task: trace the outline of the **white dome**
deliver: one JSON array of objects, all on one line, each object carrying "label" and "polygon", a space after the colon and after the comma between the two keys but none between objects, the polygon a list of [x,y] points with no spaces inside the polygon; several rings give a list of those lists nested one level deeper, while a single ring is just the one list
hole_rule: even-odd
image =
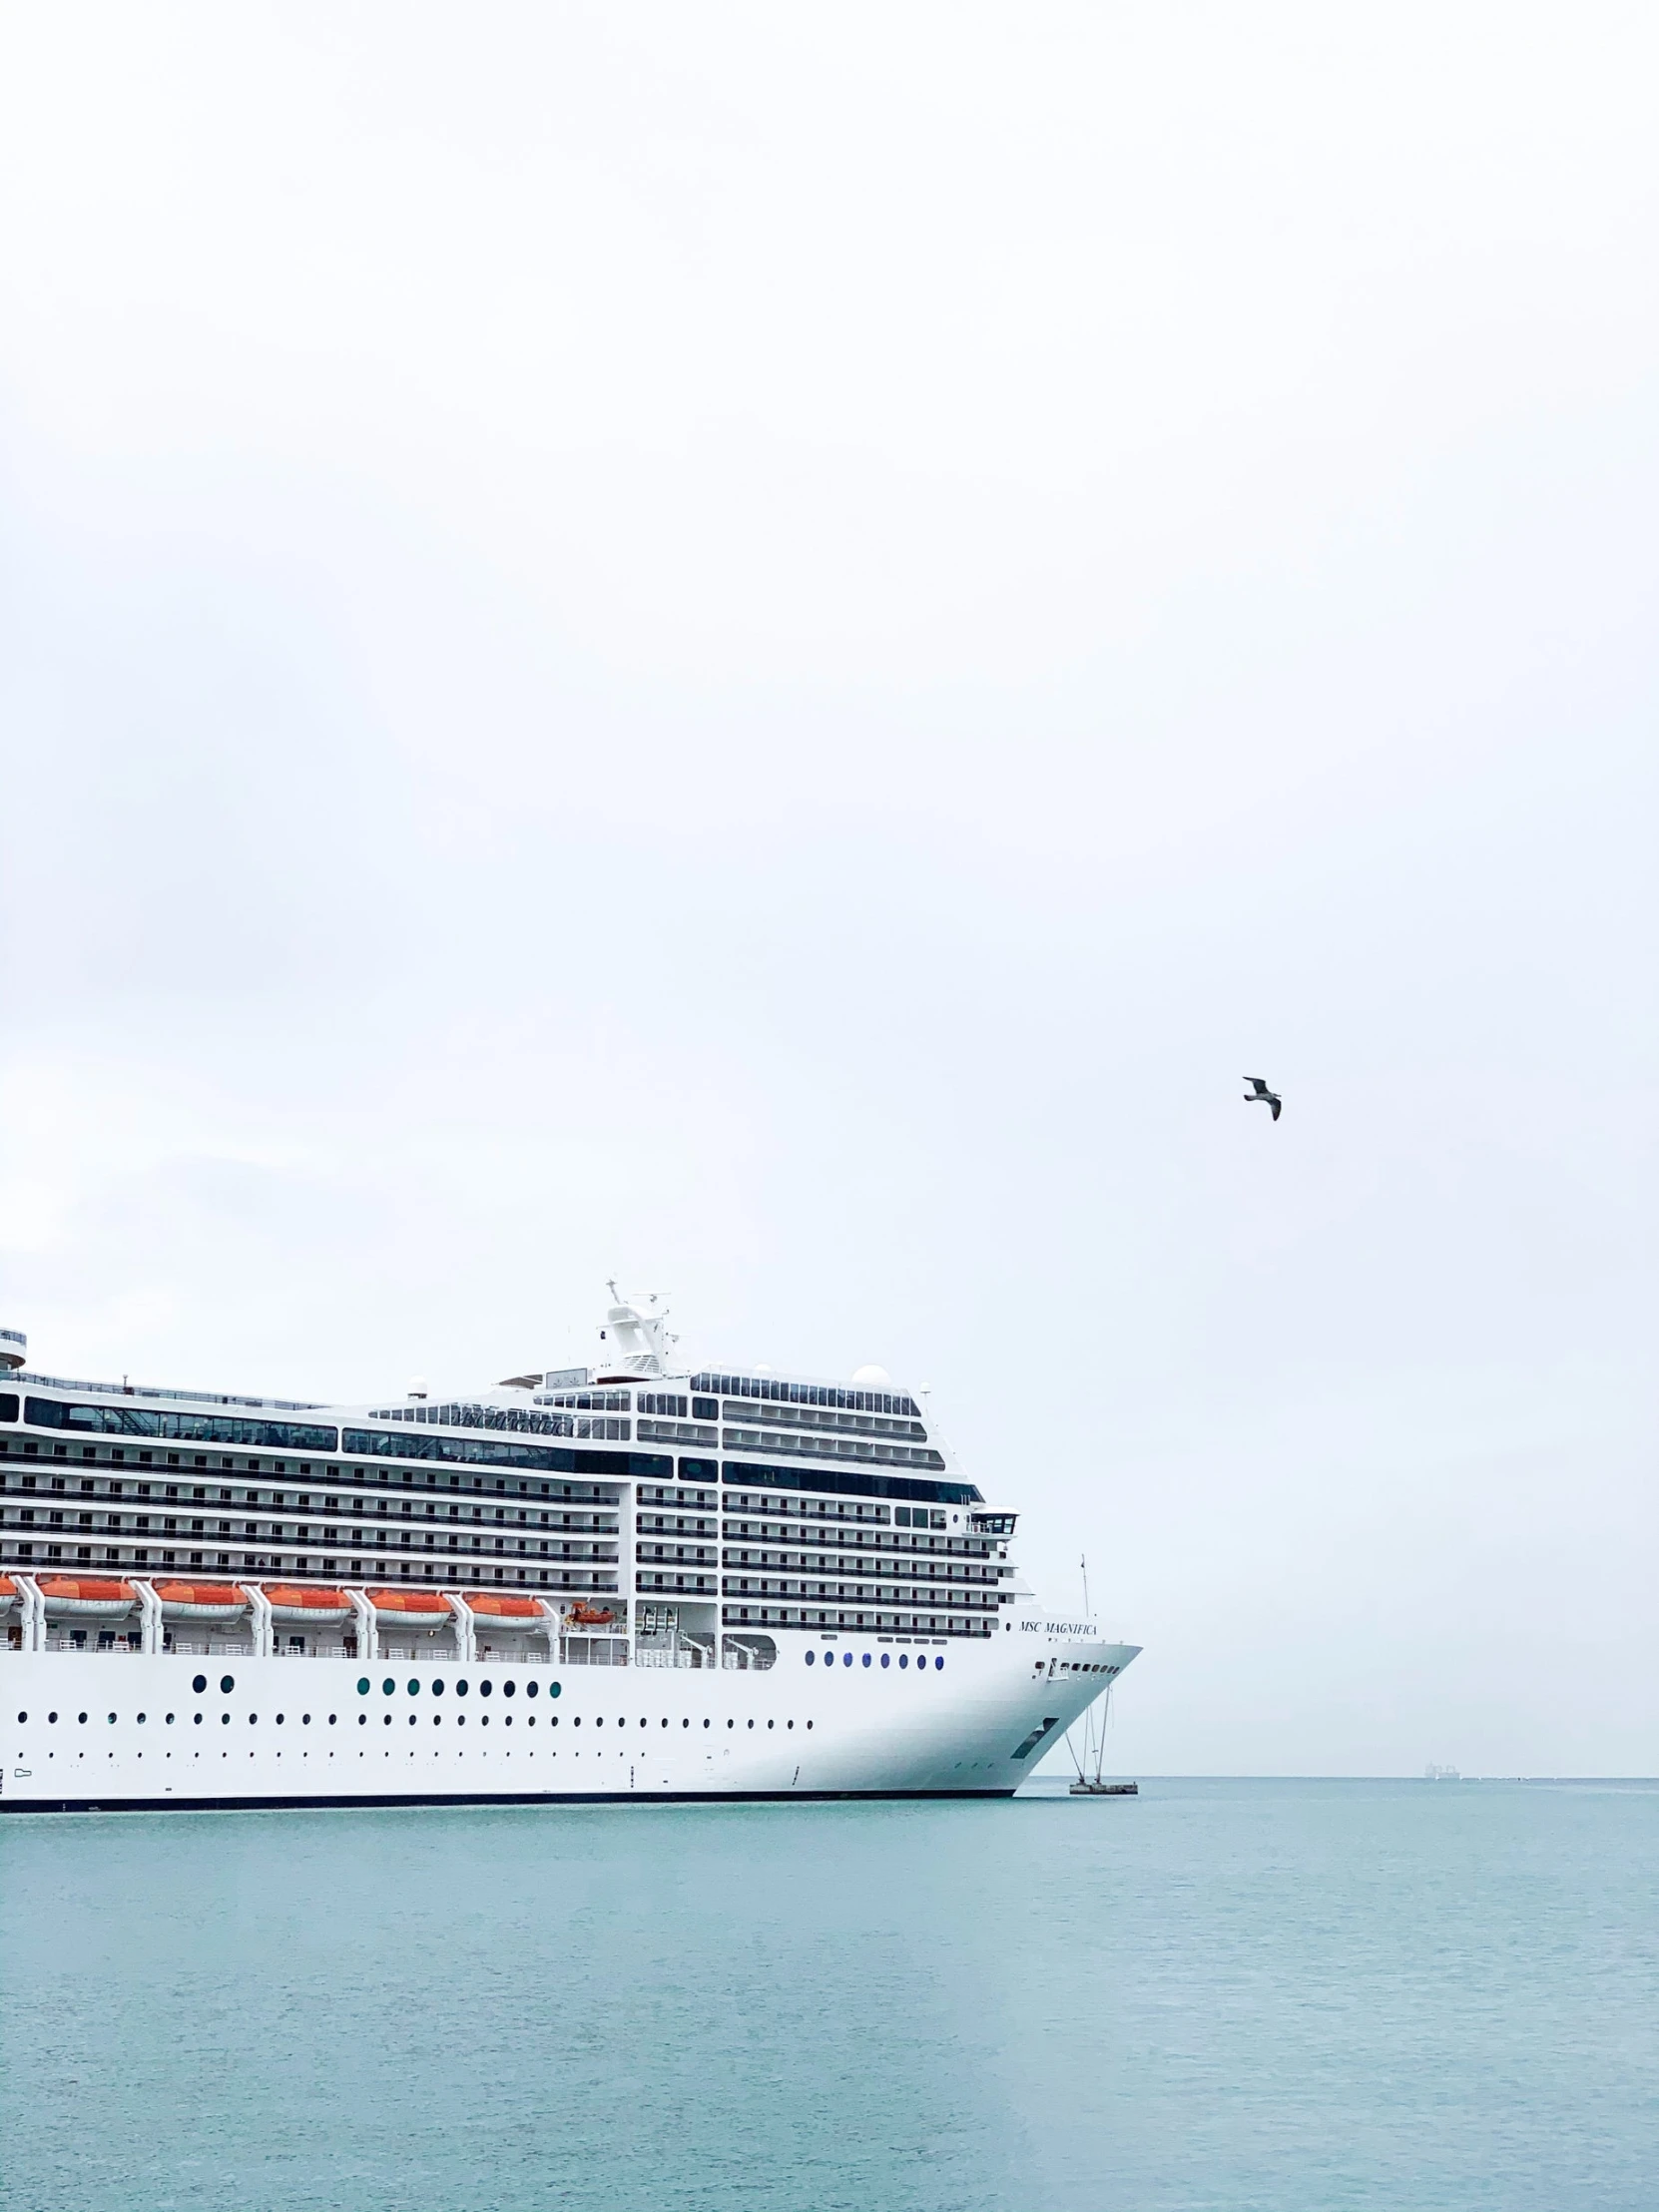
[{"label": "white dome", "polygon": [[888,1387],[892,1380],[884,1368],[874,1363],[860,1367],[852,1374],[851,1381],[856,1385],[874,1387]]}]

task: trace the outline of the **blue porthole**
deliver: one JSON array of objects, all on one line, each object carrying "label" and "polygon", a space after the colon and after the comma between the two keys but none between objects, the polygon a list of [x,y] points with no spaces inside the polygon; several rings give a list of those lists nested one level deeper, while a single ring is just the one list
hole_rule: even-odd
[{"label": "blue porthole", "polygon": [[880,1665],[885,1668],[889,1667],[891,1654],[883,1652],[880,1658]]},{"label": "blue porthole", "polygon": [[812,1649],[808,1649],[805,1654],[807,1664],[812,1665],[816,1663],[816,1654]]},{"label": "blue porthole", "polygon": [[440,1675],[433,1680],[431,1687],[431,1694],[435,1697],[441,1697],[444,1693],[445,1685]]},{"label": "blue porthole", "polygon": [[943,1654],[937,1654],[934,1659],[934,1666],[936,1670],[942,1670],[944,1666],[945,1662]]},{"label": "blue porthole", "polygon": [[198,1673],[193,1679],[193,1691],[199,1695],[205,1693],[208,1686],[206,1676]]},{"label": "blue porthole", "polygon": [[548,1689],[548,1693],[549,1697],[555,1699],[559,1697],[561,1693],[561,1686],[559,1682],[555,1681],[549,1684]]},{"label": "blue porthole", "polygon": [[901,1669],[907,1667],[909,1662],[908,1658],[908,1654],[900,1653],[898,1662]]},{"label": "blue porthole", "polygon": [[849,1668],[853,1663],[853,1654],[849,1651],[842,1653],[842,1664]]},{"label": "blue porthole", "polygon": [[872,1662],[871,1655],[867,1650],[862,1655],[862,1665],[866,1668],[870,1667]]},{"label": "blue porthole", "polygon": [[233,1692],[235,1687],[235,1679],[232,1675],[228,1674],[222,1677],[220,1685],[221,1691],[226,1694]]}]

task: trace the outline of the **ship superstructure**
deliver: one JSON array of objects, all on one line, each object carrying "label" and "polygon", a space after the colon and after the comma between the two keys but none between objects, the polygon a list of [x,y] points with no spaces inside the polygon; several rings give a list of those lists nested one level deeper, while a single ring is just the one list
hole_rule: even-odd
[{"label": "ship superstructure", "polygon": [[1049,1619],[1020,1581],[1011,1552],[1017,1517],[967,1479],[916,1396],[867,1370],[847,1385],[748,1369],[677,1368],[664,1314],[613,1296],[595,1361],[519,1375],[478,1393],[334,1405],[67,1381],[28,1371],[21,1339],[0,1331],[1,1726],[8,1732],[0,1809],[567,1798],[1005,1794],[1136,1654],[1082,1622]]}]

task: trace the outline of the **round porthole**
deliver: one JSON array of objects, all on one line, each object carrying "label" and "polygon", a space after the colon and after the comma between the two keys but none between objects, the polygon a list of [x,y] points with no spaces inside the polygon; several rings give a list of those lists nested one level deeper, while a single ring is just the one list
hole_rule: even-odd
[{"label": "round porthole", "polygon": [[846,1667],[851,1667],[853,1663],[853,1654],[849,1651],[842,1653],[842,1664]]},{"label": "round porthole", "polygon": [[516,1695],[517,1683],[509,1678],[502,1683],[502,1696],[510,1698]]},{"label": "round porthole", "polygon": [[367,1677],[358,1679],[356,1687],[358,1695],[367,1695],[372,1687]]},{"label": "round porthole", "polygon": [[880,1658],[880,1664],[883,1668],[887,1668],[890,1664],[890,1654],[883,1652]]},{"label": "round porthole", "polygon": [[540,1688],[539,1682],[532,1680],[525,1685],[525,1694],[527,1698],[533,1699],[538,1696]]},{"label": "round porthole", "polygon": [[431,1694],[435,1697],[441,1697],[444,1693],[445,1686],[442,1677],[434,1678],[431,1687]]},{"label": "round porthole", "polygon": [[395,1681],[389,1677],[382,1680],[382,1694],[389,1696],[395,1693]]},{"label": "round porthole", "polygon": [[816,1654],[812,1649],[808,1649],[805,1654],[806,1663],[812,1665],[816,1663]]},{"label": "round porthole", "polygon": [[193,1691],[199,1695],[205,1693],[208,1685],[206,1676],[198,1673],[193,1679]]},{"label": "round porthole", "polygon": [[468,1682],[464,1678],[457,1681],[454,1686],[455,1696],[464,1697],[468,1694],[469,1688]]},{"label": "round porthole", "polygon": [[235,1677],[227,1673],[221,1678],[220,1685],[221,1693],[230,1694],[235,1690]]},{"label": "round porthole", "polygon": [[865,1668],[869,1668],[872,1663],[872,1655],[866,1650],[862,1655],[862,1664]]},{"label": "round porthole", "polygon": [[899,1667],[902,1669],[908,1667],[908,1655],[901,1653],[898,1660]]},{"label": "round porthole", "polygon": [[942,1670],[945,1663],[944,1654],[937,1654],[934,1659],[934,1666],[936,1670]]},{"label": "round porthole", "polygon": [[482,1697],[488,1697],[492,1694],[494,1685],[487,1678],[480,1681],[478,1688],[478,1694]]},{"label": "round porthole", "polygon": [[561,1684],[555,1680],[548,1685],[548,1694],[550,1698],[557,1699],[561,1693]]}]

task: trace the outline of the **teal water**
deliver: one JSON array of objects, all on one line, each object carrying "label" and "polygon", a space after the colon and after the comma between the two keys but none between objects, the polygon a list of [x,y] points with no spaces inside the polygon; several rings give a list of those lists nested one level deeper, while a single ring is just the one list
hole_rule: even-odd
[{"label": "teal water", "polygon": [[1659,2202],[1659,1785],[1152,1782],[1137,1802],[68,1817],[0,1820],[0,2204],[36,2211],[461,2212],[461,2208],[753,2212],[1164,2212],[1164,2208],[1650,2208]]}]

